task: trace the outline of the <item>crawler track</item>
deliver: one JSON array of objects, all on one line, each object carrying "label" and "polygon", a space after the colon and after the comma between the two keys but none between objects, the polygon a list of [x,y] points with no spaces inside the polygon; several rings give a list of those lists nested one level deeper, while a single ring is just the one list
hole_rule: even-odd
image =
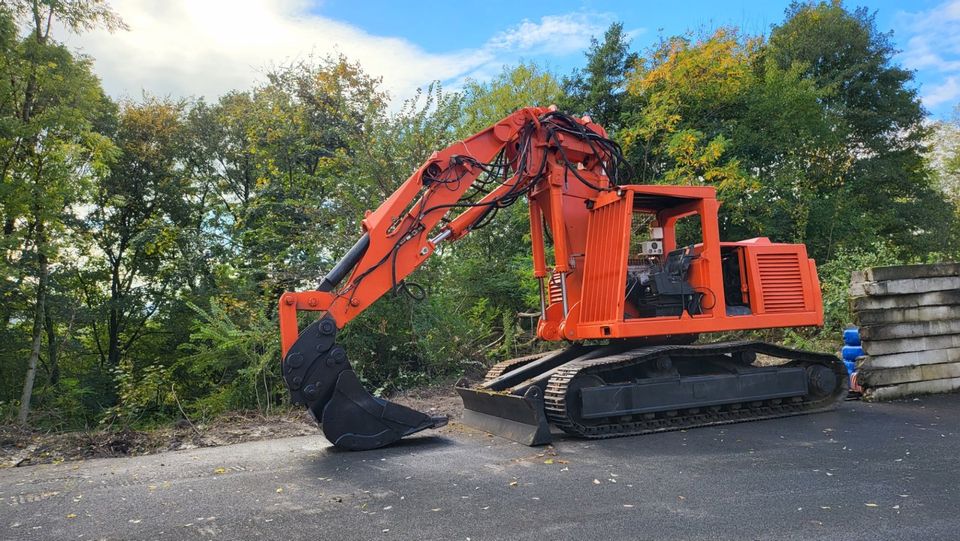
[{"label": "crawler track", "polygon": [[512,370],[539,359],[552,352],[542,352],[520,357],[506,360],[495,364],[488,370],[484,378],[484,382],[488,382],[493,380]]},{"label": "crawler track", "polygon": [[[791,349],[760,342],[727,342],[705,345],[669,345],[638,348],[624,353],[586,360],[570,362],[558,368],[549,380],[544,393],[545,410],[549,420],[567,433],[593,439],[644,434],[697,427],[776,418],[830,410],[842,401],[847,393],[847,375],[843,364],[835,356]],[[667,356],[694,360],[722,354],[736,358],[741,354],[757,353],[788,360],[787,365],[808,367],[817,364],[827,367],[837,376],[839,383],[833,393],[820,397],[810,395],[792,398],[733,403],[686,410],[673,410],[588,422],[577,419],[568,406],[571,384],[578,376],[593,376],[602,378],[612,372]],[[743,366],[751,366],[744,361]]]}]

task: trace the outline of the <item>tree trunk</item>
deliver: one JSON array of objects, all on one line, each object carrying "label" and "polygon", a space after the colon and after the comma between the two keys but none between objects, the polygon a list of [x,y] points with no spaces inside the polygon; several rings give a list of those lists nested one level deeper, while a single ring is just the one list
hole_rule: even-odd
[{"label": "tree trunk", "polygon": [[45,308],[45,316],[44,318],[46,330],[49,370],[49,381],[51,385],[57,385],[60,378],[60,373],[58,361],[58,346],[55,327],[51,315],[51,310]]},{"label": "tree trunk", "polygon": [[[44,328],[45,301],[47,281],[47,261],[46,256],[43,252],[44,243],[42,241],[37,243],[38,255],[38,280],[36,306],[33,328],[33,342],[23,389],[19,413],[17,418],[20,425],[26,425],[29,412],[38,361],[41,348]],[[43,226],[40,222],[37,227],[38,240],[43,238]]]},{"label": "tree trunk", "polygon": [[109,304],[108,325],[108,362],[111,367],[118,366],[121,354],[120,345],[120,332],[121,316],[119,307],[122,297],[120,275],[120,257],[119,255],[111,270],[111,292]]}]

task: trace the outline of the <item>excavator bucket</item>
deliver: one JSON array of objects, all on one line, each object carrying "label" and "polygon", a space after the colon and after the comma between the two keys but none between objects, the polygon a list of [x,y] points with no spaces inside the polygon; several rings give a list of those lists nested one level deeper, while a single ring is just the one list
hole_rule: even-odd
[{"label": "excavator bucket", "polygon": [[332,317],[326,315],[303,330],[284,358],[283,376],[290,392],[292,403],[306,405],[314,418],[320,425],[327,439],[337,447],[352,450],[369,450],[389,445],[408,435],[430,428],[439,428],[447,423],[446,416],[430,416],[412,409],[374,396],[365,389],[347,359],[345,349],[335,343],[337,328]]}]

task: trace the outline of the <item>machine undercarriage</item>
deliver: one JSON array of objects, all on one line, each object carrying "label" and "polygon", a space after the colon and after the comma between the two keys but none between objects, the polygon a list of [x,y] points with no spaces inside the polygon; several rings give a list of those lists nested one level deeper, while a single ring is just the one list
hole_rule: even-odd
[{"label": "machine undercarriage", "polygon": [[846,370],[834,356],[791,349],[760,342],[747,341],[704,344],[667,344],[638,346],[629,342],[589,346],[579,345],[545,354],[506,361],[494,366],[482,383],[471,385],[462,379],[456,387],[465,404],[464,423],[532,446],[551,442],[550,424],[581,438],[603,438],[633,435],[810,413],[832,408],[846,396]]}]

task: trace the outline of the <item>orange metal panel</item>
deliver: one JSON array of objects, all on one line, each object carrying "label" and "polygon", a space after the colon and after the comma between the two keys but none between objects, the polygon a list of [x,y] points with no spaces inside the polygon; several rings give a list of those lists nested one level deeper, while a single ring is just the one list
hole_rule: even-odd
[{"label": "orange metal panel", "polygon": [[623,195],[607,204],[595,208],[590,212],[587,231],[586,256],[584,261],[582,295],[580,302],[580,322],[615,322],[623,319],[626,276],[632,214],[633,192],[625,191]]}]

